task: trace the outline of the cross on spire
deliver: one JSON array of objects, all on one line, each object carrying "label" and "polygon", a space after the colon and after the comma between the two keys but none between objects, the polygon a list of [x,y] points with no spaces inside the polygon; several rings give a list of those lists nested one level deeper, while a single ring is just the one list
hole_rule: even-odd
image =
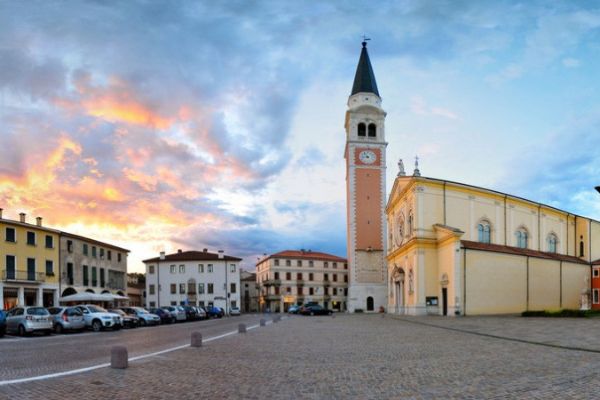
[{"label": "cross on spire", "polygon": [[362,45],[364,47],[366,47],[367,43],[365,42],[372,40],[369,38],[364,34],[362,36],[363,40]]}]

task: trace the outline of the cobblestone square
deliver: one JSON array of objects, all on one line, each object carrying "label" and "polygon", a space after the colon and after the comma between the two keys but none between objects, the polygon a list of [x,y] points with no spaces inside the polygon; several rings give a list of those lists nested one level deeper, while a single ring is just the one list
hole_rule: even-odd
[{"label": "cobblestone square", "polygon": [[[524,319],[516,317],[470,317],[457,319],[394,317],[375,315],[337,315],[333,317],[290,317],[276,324],[210,342],[199,348],[188,348],[133,362],[127,370],[102,369],[65,377],[0,387],[1,397],[27,399],[40,398],[57,399],[72,398],[73,394],[86,399],[238,398],[251,399],[421,399],[454,398],[460,399],[519,398],[535,399],[596,398],[600,388],[597,370],[600,366],[600,354],[596,353],[600,320],[548,319]],[[583,347],[589,341],[585,351],[543,345]],[[567,339],[574,331],[580,342],[575,343]]]}]

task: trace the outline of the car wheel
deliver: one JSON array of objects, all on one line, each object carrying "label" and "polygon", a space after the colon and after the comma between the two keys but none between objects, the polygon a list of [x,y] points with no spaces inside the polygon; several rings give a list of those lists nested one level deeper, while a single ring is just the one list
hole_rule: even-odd
[{"label": "car wheel", "polygon": [[20,336],[25,336],[26,334],[26,333],[25,329],[23,325],[19,325],[18,330],[19,337]]},{"label": "car wheel", "polygon": [[92,329],[94,332],[98,332],[101,331],[102,325],[100,321],[98,320],[94,320],[92,323]]},{"label": "car wheel", "polygon": [[58,334],[62,334],[63,332],[63,327],[60,323],[55,326],[55,332]]}]

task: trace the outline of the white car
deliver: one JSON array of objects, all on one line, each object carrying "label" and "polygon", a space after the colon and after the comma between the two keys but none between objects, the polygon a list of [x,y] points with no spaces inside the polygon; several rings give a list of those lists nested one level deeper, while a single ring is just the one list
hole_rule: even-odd
[{"label": "white car", "polygon": [[181,309],[181,310],[175,306],[165,306],[161,308],[171,313],[171,315],[175,317],[176,321],[181,322],[182,322],[186,321],[187,317],[186,316],[185,310]]},{"label": "white car", "polygon": [[150,313],[145,309],[141,307],[123,307],[122,310],[128,314],[136,315],[139,319],[140,326],[144,326],[159,325],[161,322],[160,318],[158,315]]},{"label": "white car", "polygon": [[117,314],[111,313],[99,306],[90,304],[86,305],[79,305],[75,307],[82,311],[86,327],[90,328],[96,332],[100,331],[105,328],[111,328],[114,330],[119,330],[122,326],[122,322],[121,317]]},{"label": "white car", "polygon": [[207,314],[205,310],[201,307],[194,307],[197,313],[197,318],[203,320],[207,318]]},{"label": "white car", "polygon": [[241,314],[241,312],[239,308],[237,307],[231,307],[229,312],[230,316],[240,316]]}]

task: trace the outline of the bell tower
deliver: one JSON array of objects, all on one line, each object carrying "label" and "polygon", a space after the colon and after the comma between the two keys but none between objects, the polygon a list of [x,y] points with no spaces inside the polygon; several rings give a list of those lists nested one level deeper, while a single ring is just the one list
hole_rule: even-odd
[{"label": "bell tower", "polygon": [[362,310],[366,312],[378,311],[380,307],[387,307],[387,280],[385,223],[386,165],[385,119],[386,113],[381,107],[381,100],[367,50],[366,39],[363,43],[351,94],[348,100],[345,122],[346,138],[345,157],[346,163],[347,211],[347,256],[349,268],[348,311]]}]

